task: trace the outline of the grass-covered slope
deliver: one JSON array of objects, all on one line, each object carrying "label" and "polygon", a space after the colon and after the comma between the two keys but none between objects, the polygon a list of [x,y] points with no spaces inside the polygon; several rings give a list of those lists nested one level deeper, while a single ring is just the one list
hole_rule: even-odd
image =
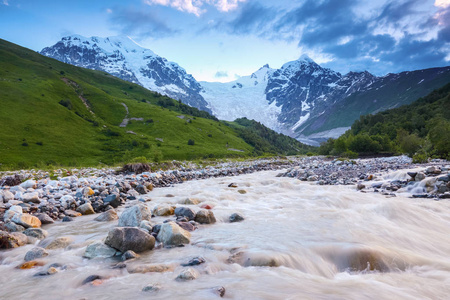
[{"label": "grass-covered slope", "polygon": [[354,122],[350,130],[336,140],[331,139],[320,147],[323,154],[339,154],[351,151],[358,153],[368,153],[399,152],[414,156],[420,161],[432,156],[450,158],[450,82],[447,85],[408,105],[371,115],[361,116],[359,120]]},{"label": "grass-covered slope", "polygon": [[[83,166],[124,162],[136,157],[144,156],[152,160],[171,159],[190,159],[210,157],[247,156],[254,154],[254,147],[244,141],[239,135],[238,131],[206,113],[150,91],[142,87],[116,78],[104,72],[89,70],[69,65],[43,56],[30,50],[0,39],[0,168],[18,168],[41,167],[52,164],[71,166]],[[126,116],[130,118],[140,118],[140,120],[131,120],[126,127],[118,127]],[[276,149],[275,153],[283,153]],[[129,109],[128,115],[125,106]]]}]

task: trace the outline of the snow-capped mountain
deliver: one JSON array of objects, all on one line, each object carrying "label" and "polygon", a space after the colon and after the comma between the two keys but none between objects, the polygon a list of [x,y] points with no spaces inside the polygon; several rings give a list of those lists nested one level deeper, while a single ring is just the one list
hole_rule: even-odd
[{"label": "snow-capped mountain", "polygon": [[63,38],[53,46],[44,48],[40,53],[44,55],[66,63],[86,68],[104,71],[109,73],[124,80],[139,84],[146,88],[163,94],[197,108],[210,112],[207,107],[207,103],[200,94],[202,88],[196,80],[181,67],[177,64],[157,55],[151,50],[143,48],[127,37],[110,37],[106,38],[94,37],[87,38],[79,35],[71,35]]}]

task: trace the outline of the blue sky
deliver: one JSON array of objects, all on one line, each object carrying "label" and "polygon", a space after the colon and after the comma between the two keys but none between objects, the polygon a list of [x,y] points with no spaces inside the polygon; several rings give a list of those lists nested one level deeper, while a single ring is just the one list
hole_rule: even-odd
[{"label": "blue sky", "polygon": [[241,76],[251,74],[266,63],[275,68],[306,54],[322,65],[340,72],[367,70],[377,75],[383,75],[387,73],[450,65],[450,0],[300,0],[296,1],[278,0],[140,0],[125,1],[111,0],[106,1],[0,0],[0,37],[7,40],[37,51],[54,44],[64,36],[72,34],[103,37],[121,35],[127,35],[144,47],[182,66],[198,80],[215,81],[229,81]]}]

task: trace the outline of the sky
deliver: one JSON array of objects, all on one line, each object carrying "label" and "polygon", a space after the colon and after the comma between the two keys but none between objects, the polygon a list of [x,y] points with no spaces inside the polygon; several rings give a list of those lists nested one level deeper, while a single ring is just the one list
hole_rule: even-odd
[{"label": "sky", "polygon": [[246,0],[88,0],[66,1],[44,0],[0,0],[0,38],[37,51],[54,44],[65,36],[73,34],[104,37],[122,35],[129,36],[141,46],[150,49],[159,55],[177,63],[199,81],[231,81],[254,72],[267,63],[273,68],[280,68],[284,63],[298,59],[303,54],[307,54],[319,64],[344,74],[350,71],[368,71],[379,76],[391,73],[450,65],[450,0]]}]

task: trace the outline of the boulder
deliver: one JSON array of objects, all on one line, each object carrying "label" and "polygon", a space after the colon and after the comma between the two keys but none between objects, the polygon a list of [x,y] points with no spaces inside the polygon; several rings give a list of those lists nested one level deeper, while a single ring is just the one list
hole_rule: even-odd
[{"label": "boulder", "polygon": [[189,244],[191,235],[189,232],[181,228],[180,226],[173,222],[168,222],[163,224],[162,224],[158,234],[157,239],[165,246],[176,246],[184,244]]},{"label": "boulder", "polygon": [[22,196],[22,201],[26,203],[30,202],[39,204],[41,202],[39,198],[39,193],[37,192],[32,192],[30,193],[24,193]]},{"label": "boulder", "polygon": [[121,202],[119,194],[113,193],[103,199],[104,204],[105,206],[110,205],[114,208],[117,208],[119,205],[120,207]]},{"label": "boulder", "polygon": [[91,203],[88,202],[82,205],[77,208],[77,212],[79,212],[83,215],[86,215],[95,214],[94,208],[92,207]]},{"label": "boulder", "polygon": [[211,224],[216,222],[216,219],[212,211],[208,210],[201,210],[197,212],[195,217],[195,221],[201,224]]},{"label": "boulder", "polygon": [[4,202],[7,202],[11,200],[14,200],[14,194],[7,190],[4,190],[3,192],[3,196]]},{"label": "boulder", "polygon": [[6,211],[3,218],[5,222],[12,219],[12,217],[16,214],[22,214],[23,212],[23,210],[21,206],[17,205],[13,205]]},{"label": "boulder", "polygon": [[26,189],[31,188],[35,189],[36,187],[37,189],[37,185],[35,180],[32,180],[30,179],[20,184],[20,188],[21,187],[26,190]]},{"label": "boulder", "polygon": [[176,280],[181,281],[193,280],[197,278],[199,275],[199,274],[196,270],[192,268],[188,268],[181,271],[180,273],[176,278]]},{"label": "boulder", "polygon": [[229,221],[233,223],[234,222],[239,222],[244,220],[244,217],[238,213],[234,213],[229,217]]},{"label": "boulder", "polygon": [[152,213],[156,216],[166,216],[173,215],[174,213],[174,208],[171,206],[167,204],[160,204],[153,209]]},{"label": "boulder", "polygon": [[44,248],[50,250],[61,248],[65,248],[70,245],[73,241],[73,239],[69,237],[60,237],[52,239],[42,241],[39,245]]},{"label": "boulder", "polygon": [[142,205],[144,204],[140,204],[128,208],[124,210],[119,219],[119,223],[118,226],[121,227],[139,227],[142,221],[147,220],[147,221],[151,219],[151,214],[147,207],[148,206]]},{"label": "boulder", "polygon": [[195,213],[191,208],[185,207],[177,207],[174,211],[175,214],[178,218],[180,216],[185,217],[189,220],[194,220],[195,218]]},{"label": "boulder", "polygon": [[137,185],[135,189],[138,193],[142,195],[145,194],[149,193],[148,189],[143,185]]},{"label": "boulder", "polygon": [[132,227],[118,227],[110,230],[106,239],[105,244],[118,250],[121,252],[125,252],[128,250],[132,250],[137,253],[153,249],[155,245],[155,238],[148,233],[138,228]]},{"label": "boulder", "polygon": [[21,240],[13,235],[5,231],[1,231],[0,229],[0,249],[7,249],[19,247],[25,245],[23,244],[22,244]]},{"label": "boulder", "polygon": [[26,213],[16,213],[11,219],[11,221],[26,228],[31,228],[29,227],[36,228],[37,228],[41,226],[41,221],[36,217]]},{"label": "boulder", "polygon": [[73,210],[68,209],[64,211],[64,214],[69,217],[78,217],[82,215],[82,214],[78,212]]},{"label": "boulder", "polygon": [[101,242],[97,242],[87,246],[87,247],[83,256],[90,259],[95,258],[107,258],[115,256],[116,250],[108,246]]},{"label": "boulder", "polygon": [[43,224],[50,224],[54,223],[54,220],[49,216],[45,213],[39,213],[35,215],[41,222]]},{"label": "boulder", "polygon": [[62,207],[66,208],[70,207],[72,204],[76,204],[76,202],[73,196],[69,195],[64,195],[59,200]]},{"label": "boulder", "polygon": [[421,181],[426,178],[426,175],[422,172],[418,172],[415,177],[415,181]]},{"label": "boulder", "polygon": [[6,221],[5,228],[10,232],[23,232],[25,229],[26,228],[13,222],[8,221],[7,223]]},{"label": "boulder", "polygon": [[48,232],[47,231],[40,228],[27,228],[23,233],[28,236],[36,238],[41,240],[47,237],[48,236]]},{"label": "boulder", "polygon": [[197,229],[197,227],[190,222],[178,222],[177,220],[176,224],[180,226],[181,228],[190,232],[191,232]]},{"label": "boulder", "polygon": [[153,228],[152,224],[148,221],[146,220],[144,220],[140,222],[139,227],[140,228],[144,230],[149,232],[150,233],[152,232]]},{"label": "boulder", "polygon": [[111,221],[119,219],[119,218],[115,210],[113,209],[106,211],[102,213],[97,217],[94,219],[95,221],[104,222]]},{"label": "boulder", "polygon": [[27,244],[28,242],[28,237],[24,234],[20,232],[14,232],[10,234],[17,242],[19,246],[22,246]]},{"label": "boulder", "polygon": [[49,254],[44,248],[38,247],[34,247],[34,248],[27,252],[24,258],[24,259],[26,262],[30,261],[44,257],[48,256]]}]

